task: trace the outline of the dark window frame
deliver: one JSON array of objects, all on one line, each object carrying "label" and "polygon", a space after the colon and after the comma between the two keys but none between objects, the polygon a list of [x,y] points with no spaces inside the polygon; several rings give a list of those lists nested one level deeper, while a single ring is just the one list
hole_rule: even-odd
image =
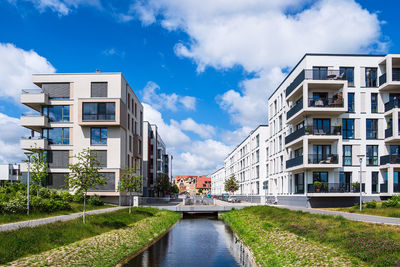
[{"label": "dark window frame", "polygon": [[[90,141],[91,145],[107,145],[108,135],[108,128],[100,127],[94,127],[90,129]],[[92,132],[96,131],[97,129],[99,132],[99,141],[100,142],[96,143],[93,142],[94,138],[93,139],[94,133]],[[104,133],[105,131],[105,137],[103,137],[102,133]],[[103,141],[104,143],[101,142]]]},{"label": "dark window frame", "polygon": [[[116,107],[115,102],[86,102],[82,103],[82,120],[85,121],[115,121],[115,119]],[[88,106],[91,105],[96,105],[96,107],[92,111]],[[85,106],[87,107],[85,110]]]}]

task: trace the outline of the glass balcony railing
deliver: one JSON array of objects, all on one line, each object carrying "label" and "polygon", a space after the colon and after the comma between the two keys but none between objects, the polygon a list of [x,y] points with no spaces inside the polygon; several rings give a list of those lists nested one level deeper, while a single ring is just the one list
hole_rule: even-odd
[{"label": "glass balcony railing", "polygon": [[393,136],[393,129],[391,128],[387,128],[389,129],[385,129],[385,138],[388,138]]},{"label": "glass balcony railing", "polygon": [[296,105],[291,108],[287,113],[287,119],[291,118],[294,115],[299,111],[302,109],[303,109],[303,101],[299,101]]},{"label": "glass balcony railing", "polygon": [[380,163],[381,165],[390,164],[400,164],[400,155],[394,154],[390,155],[385,155],[380,157]]},{"label": "glass balcony railing", "polygon": [[342,97],[337,97],[335,98],[317,98],[319,99],[309,98],[308,101],[308,107],[312,107],[325,108],[327,107],[330,108],[344,107],[344,101]]},{"label": "glass balcony railing", "polygon": [[386,183],[382,183],[384,184],[380,184],[380,193],[387,193],[388,191],[388,184]]},{"label": "glass balcony railing", "polygon": [[397,99],[394,99],[385,103],[385,112],[389,111],[395,108],[399,108],[400,106],[399,99],[395,98]]},{"label": "glass balcony railing", "polygon": [[309,154],[308,157],[308,163],[311,164],[338,164],[338,155],[336,154]]},{"label": "glass balcony railing", "polygon": [[[309,184],[307,185],[308,193],[355,193],[360,192],[359,190],[359,186],[348,183],[321,183],[321,187],[318,187],[314,184]],[[363,182],[362,187],[363,192],[365,192],[365,185]]]},{"label": "glass balcony railing", "polygon": [[320,135],[340,135],[341,133],[341,126],[322,127],[319,127],[307,126],[305,132],[307,133],[305,134]]},{"label": "glass balcony railing", "polygon": [[380,76],[379,77],[379,86],[380,86],[386,83],[387,81],[386,73],[385,73]]},{"label": "glass balcony railing", "polygon": [[286,168],[290,168],[295,166],[302,165],[303,163],[303,155],[299,156],[298,156],[294,158],[290,159],[286,161]]},{"label": "glass balcony railing", "polygon": [[287,144],[305,135],[305,127],[302,127],[297,130],[293,132],[287,136],[285,138],[285,144]]}]

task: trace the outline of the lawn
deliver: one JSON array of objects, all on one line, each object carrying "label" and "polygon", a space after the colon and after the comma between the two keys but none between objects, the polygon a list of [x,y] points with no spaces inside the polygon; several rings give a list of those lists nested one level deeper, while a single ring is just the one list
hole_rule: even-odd
[{"label": "lawn", "polygon": [[[25,214],[1,214],[0,212],[0,224],[5,224],[15,222],[30,220],[38,219],[43,218],[55,216],[68,214],[82,212],[83,208],[83,205],[84,204],[80,203],[70,202],[71,210],[56,211],[54,212],[42,213],[36,212],[38,213],[31,213],[29,216]],[[97,206],[86,204],[87,211],[92,210],[107,208],[114,207],[114,205],[104,204],[106,205],[101,206]]]},{"label": "lawn", "polygon": [[249,207],[242,210],[232,211],[222,215],[223,220],[235,231],[243,242],[249,246],[260,266],[287,266],[298,265],[329,266],[333,265],[346,266],[361,266],[365,265],[382,266],[398,266],[400,262],[400,227],[365,223],[347,220],[342,217],[336,217],[324,215],[319,215],[266,206],[259,206],[255,207]]},{"label": "lawn", "polygon": [[9,263],[18,259],[18,263],[12,263],[17,266],[37,264],[41,266],[56,265],[71,265],[109,266],[114,265],[130,254],[140,249],[172,225],[179,219],[180,215],[176,213],[150,208],[139,207],[133,209],[131,214],[125,209],[106,214],[87,216],[87,223],[83,224],[81,219],[44,225],[33,228],[25,228],[8,232],[0,232],[0,264]]},{"label": "lawn", "polygon": [[365,214],[372,215],[388,217],[400,218],[400,207],[382,207],[382,202],[377,202],[377,207],[375,208],[367,208],[365,204],[364,203],[363,208],[361,212],[360,211],[359,206],[356,205],[352,207],[336,208],[328,208],[325,210],[331,210],[344,212],[355,213]]}]

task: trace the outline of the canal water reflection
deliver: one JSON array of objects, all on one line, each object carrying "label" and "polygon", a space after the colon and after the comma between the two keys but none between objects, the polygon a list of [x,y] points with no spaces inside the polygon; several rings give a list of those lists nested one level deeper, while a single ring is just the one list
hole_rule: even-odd
[{"label": "canal water reflection", "polygon": [[240,243],[236,240],[230,228],[223,223],[215,218],[203,217],[198,217],[181,219],[166,235],[153,245],[143,252],[128,262],[123,266],[176,266],[181,267],[190,266],[194,266],[198,267],[203,266],[245,266],[249,265]]}]

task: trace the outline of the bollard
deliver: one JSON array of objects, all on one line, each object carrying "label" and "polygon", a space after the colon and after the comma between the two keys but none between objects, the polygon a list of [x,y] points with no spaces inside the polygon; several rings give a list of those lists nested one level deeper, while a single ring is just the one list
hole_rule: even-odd
[{"label": "bollard", "polygon": [[139,206],[139,197],[138,196],[134,196],[134,206],[137,207]]},{"label": "bollard", "polygon": [[187,198],[183,198],[183,206],[187,205],[185,204],[186,200],[186,199]]}]

